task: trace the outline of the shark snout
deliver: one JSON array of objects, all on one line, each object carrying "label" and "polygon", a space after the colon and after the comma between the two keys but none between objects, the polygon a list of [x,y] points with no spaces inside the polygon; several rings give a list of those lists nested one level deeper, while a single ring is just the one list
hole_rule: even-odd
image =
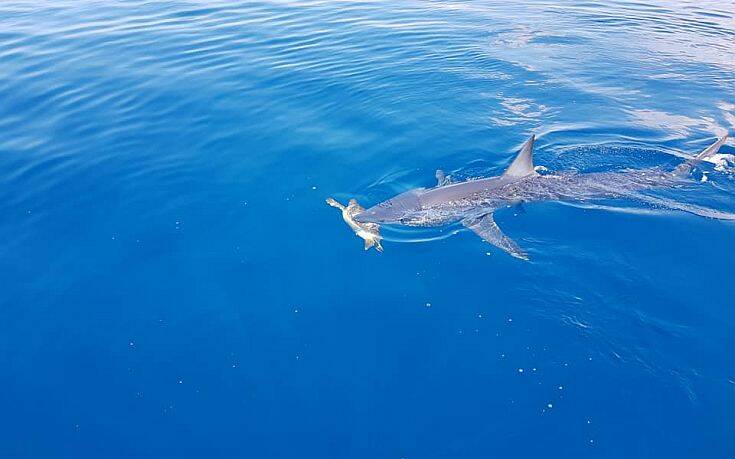
[{"label": "shark snout", "polygon": [[362,223],[385,223],[394,222],[400,219],[400,215],[394,215],[396,213],[389,209],[383,208],[376,206],[359,213],[354,216],[355,220]]},{"label": "shark snout", "polygon": [[378,213],[371,209],[369,209],[354,215],[355,221],[362,223],[382,223],[378,214]]},{"label": "shark snout", "polygon": [[386,223],[388,224],[401,222],[408,216],[422,208],[417,195],[419,189],[405,192],[386,201],[380,203],[366,210],[355,215],[355,220],[365,223]]}]

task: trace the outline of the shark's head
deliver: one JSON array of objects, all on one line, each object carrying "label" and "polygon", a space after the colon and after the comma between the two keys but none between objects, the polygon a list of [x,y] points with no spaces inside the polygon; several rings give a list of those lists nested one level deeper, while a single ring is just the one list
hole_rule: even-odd
[{"label": "shark's head", "polygon": [[421,210],[421,204],[419,200],[419,196],[420,188],[403,193],[370,208],[354,216],[358,222],[382,223],[399,223],[404,222],[412,217],[416,212]]}]

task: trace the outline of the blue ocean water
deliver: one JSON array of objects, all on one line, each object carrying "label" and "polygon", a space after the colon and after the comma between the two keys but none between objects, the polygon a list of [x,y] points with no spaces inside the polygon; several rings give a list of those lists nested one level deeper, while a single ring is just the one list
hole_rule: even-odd
[{"label": "blue ocean water", "polygon": [[[581,207],[546,202],[498,213],[497,221],[531,256],[530,262],[517,261],[457,227],[426,231],[388,230],[384,253],[367,252],[324,198],[357,199],[366,207],[412,187],[433,185],[437,167],[464,178],[499,174],[529,134],[537,134],[536,162],[553,170],[599,171],[656,166],[672,167],[735,127],[735,6],[721,1],[590,2],[537,0],[527,2],[327,1],[177,1],[5,0],[0,7],[0,458],[139,458],[180,457],[325,458],[486,458],[490,457],[725,458],[735,457],[735,306],[733,282],[734,224],[619,201]],[[707,181],[687,190],[660,190],[655,195],[735,213],[734,170],[704,165]],[[721,153],[735,154],[732,142]]]}]

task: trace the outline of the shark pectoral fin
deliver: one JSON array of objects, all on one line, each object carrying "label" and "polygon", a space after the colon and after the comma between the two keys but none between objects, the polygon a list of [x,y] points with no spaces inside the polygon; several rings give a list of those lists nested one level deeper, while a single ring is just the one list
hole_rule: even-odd
[{"label": "shark pectoral fin", "polygon": [[502,231],[494,220],[492,214],[487,214],[478,218],[467,218],[462,221],[463,225],[475,233],[487,242],[503,250],[514,257],[525,260],[529,259],[526,253],[511,239],[504,235]]}]

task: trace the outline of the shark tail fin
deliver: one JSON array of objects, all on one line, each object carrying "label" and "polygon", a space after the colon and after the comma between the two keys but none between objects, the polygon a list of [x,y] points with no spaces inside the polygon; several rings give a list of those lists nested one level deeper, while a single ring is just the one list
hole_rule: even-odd
[{"label": "shark tail fin", "polygon": [[685,176],[690,173],[695,165],[717,154],[721,146],[725,143],[728,138],[728,134],[725,134],[714,143],[698,154],[675,168],[674,174],[678,176]]}]

